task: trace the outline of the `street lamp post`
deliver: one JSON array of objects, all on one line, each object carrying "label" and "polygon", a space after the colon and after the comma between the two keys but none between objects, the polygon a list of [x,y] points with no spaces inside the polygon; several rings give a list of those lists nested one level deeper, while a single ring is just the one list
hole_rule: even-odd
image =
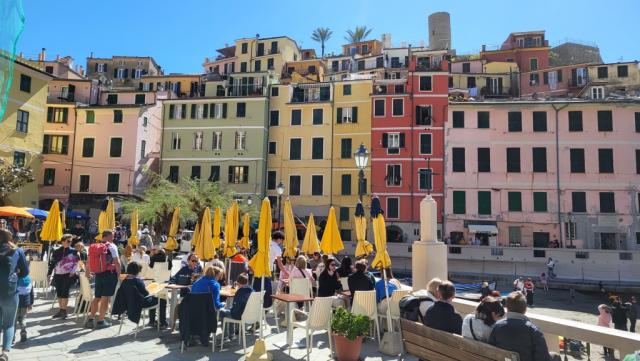
[{"label": "street lamp post", "polygon": [[276,189],[278,194],[278,231],[281,227],[281,200],[285,190],[285,186],[281,180],[278,184]]},{"label": "street lamp post", "polygon": [[368,163],[369,158],[369,154],[367,149],[362,142],[354,154],[356,165],[359,170],[358,195],[361,203],[363,199],[363,195],[365,191],[364,186],[364,175],[365,177],[364,170]]}]

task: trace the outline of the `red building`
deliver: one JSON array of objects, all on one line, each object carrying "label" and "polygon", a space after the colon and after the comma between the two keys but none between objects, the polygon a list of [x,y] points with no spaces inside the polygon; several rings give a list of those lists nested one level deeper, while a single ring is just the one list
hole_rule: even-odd
[{"label": "red building", "polygon": [[[449,62],[446,58],[446,51],[413,51],[409,50],[409,61],[406,77],[375,80],[372,96],[371,166],[372,170],[372,193],[378,195],[385,210],[389,242],[412,241],[419,238],[419,204],[428,191],[428,176],[425,170],[429,167],[434,173],[431,193],[437,201],[439,209],[438,218],[440,234],[443,208],[444,158],[444,123],[447,119]],[[395,75],[397,69],[393,69]]]}]

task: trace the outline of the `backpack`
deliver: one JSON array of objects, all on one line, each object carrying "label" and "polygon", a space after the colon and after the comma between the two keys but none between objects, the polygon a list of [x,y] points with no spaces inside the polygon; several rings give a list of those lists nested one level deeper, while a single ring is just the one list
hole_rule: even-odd
[{"label": "backpack", "polygon": [[0,296],[8,296],[15,295],[17,291],[18,276],[16,272],[17,262],[16,252],[10,249],[0,254]]},{"label": "backpack", "polygon": [[418,322],[422,322],[422,316],[419,309],[420,305],[423,301],[433,301],[430,297],[426,296],[420,296],[408,295],[403,297],[402,297],[399,303],[400,317],[409,320]]},{"label": "backpack", "polygon": [[113,257],[109,249],[108,244],[104,243],[94,243],[89,247],[88,256],[88,267],[90,272],[96,274],[111,271],[111,272],[115,271],[115,267]]}]

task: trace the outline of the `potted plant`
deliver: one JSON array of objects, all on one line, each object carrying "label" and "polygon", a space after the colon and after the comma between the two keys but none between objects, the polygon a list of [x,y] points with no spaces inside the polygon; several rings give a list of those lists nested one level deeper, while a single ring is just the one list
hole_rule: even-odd
[{"label": "potted plant", "polygon": [[367,316],[354,314],[341,307],[334,311],[331,323],[331,329],[336,351],[336,359],[339,361],[358,361],[362,345],[362,339],[364,335],[370,331],[373,320]]}]

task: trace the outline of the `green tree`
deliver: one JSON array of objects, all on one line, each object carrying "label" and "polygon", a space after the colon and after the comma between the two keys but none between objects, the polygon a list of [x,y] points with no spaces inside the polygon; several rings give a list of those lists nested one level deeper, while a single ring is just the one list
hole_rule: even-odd
[{"label": "green tree", "polygon": [[0,205],[5,204],[9,195],[17,192],[27,184],[32,182],[35,180],[32,169],[14,165],[7,165],[0,168]]},{"label": "green tree", "polygon": [[329,40],[330,39],[332,35],[332,31],[328,28],[318,27],[313,32],[311,38],[312,40],[320,43],[321,45],[321,57],[324,58],[325,50],[325,42]]},{"label": "green tree", "polygon": [[347,36],[345,36],[345,40],[346,40],[350,43],[355,43],[360,42],[364,40],[369,36],[373,29],[370,29],[365,26],[356,26],[355,30],[347,30]]}]

